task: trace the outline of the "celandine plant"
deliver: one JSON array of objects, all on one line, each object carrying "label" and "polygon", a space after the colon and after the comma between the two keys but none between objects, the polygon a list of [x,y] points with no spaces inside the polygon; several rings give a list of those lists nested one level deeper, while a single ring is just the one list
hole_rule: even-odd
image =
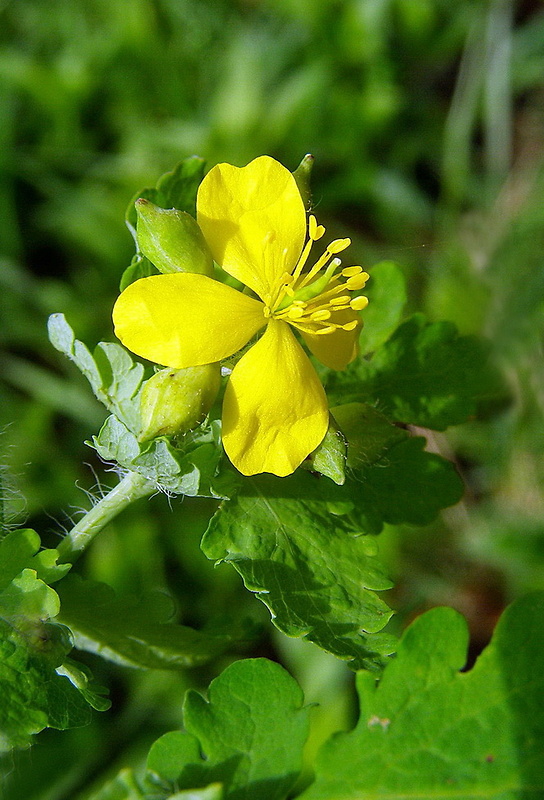
[{"label": "celandine plant", "polygon": [[[362,292],[369,274],[339,257],[351,242],[345,238],[320,246],[325,232],[309,209],[309,156],[293,174],[266,155],[241,168],[222,163],[206,174],[201,159],[187,159],[130,204],[127,218],[138,250],[123,279],[113,314],[118,343],[101,342],[91,354],[59,313],[49,319],[50,342],[78,366],[110,414],[91,443],[103,460],[117,467],[121,480],[64,537],[57,550],[40,549],[39,535],[28,529],[5,532],[0,542],[0,742],[2,750],[29,746],[32,736],[47,727],[62,729],[85,724],[93,710],[108,711],[109,700],[74,656],[74,647],[141,669],[175,669],[207,663],[236,643],[236,633],[199,631],[167,621],[165,607],[117,597],[109,587],[72,575],[72,565],[109,521],[127,505],[156,491],[218,500],[200,546],[207,559],[230,563],[270,612],[272,623],[287,636],[303,638],[348,663],[356,671],[361,715],[353,731],[334,736],[316,757],[314,779],[297,785],[310,721],[299,686],[282,667],[265,659],[237,660],[211,683],[207,699],[192,690],[187,695],[179,730],[164,735],[151,748],[143,778],[125,769],[90,800],[139,800],[300,797],[309,800],[453,797],[518,798],[544,796],[543,637],[537,635],[544,605],[542,594],[524,598],[506,610],[492,641],[471,671],[464,673],[468,632],[463,619],[449,608],[433,609],[417,619],[399,640],[385,629],[392,612],[381,594],[391,586],[374,544],[384,524],[424,525],[462,496],[462,484],[452,463],[425,449],[425,438],[410,435],[412,427],[442,430],[472,417],[502,391],[500,378],[488,363],[484,343],[458,334],[452,323],[430,323],[419,313],[402,321],[405,293],[402,273],[390,262],[371,267],[370,305]],[[134,361],[130,352],[152,363]]]}]

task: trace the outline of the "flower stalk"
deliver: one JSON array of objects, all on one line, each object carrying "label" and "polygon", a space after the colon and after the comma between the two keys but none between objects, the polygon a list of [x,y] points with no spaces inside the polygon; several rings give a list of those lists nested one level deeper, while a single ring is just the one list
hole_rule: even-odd
[{"label": "flower stalk", "polygon": [[109,492],[91,509],[87,512],[62,540],[57,549],[59,563],[74,563],[85,550],[97,534],[114,518],[125,508],[136,500],[151,495],[156,489],[156,484],[139,473],[129,471],[113,489]]}]

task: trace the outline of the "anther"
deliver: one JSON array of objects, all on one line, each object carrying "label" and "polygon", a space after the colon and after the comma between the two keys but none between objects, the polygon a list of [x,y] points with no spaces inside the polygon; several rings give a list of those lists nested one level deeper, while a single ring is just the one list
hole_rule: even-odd
[{"label": "anther", "polygon": [[348,295],[342,295],[337,297],[333,297],[329,302],[331,306],[345,305],[350,303],[351,297]]},{"label": "anther", "polygon": [[325,229],[323,225],[318,225],[315,216],[310,215],[309,220],[309,237],[312,241],[316,241],[320,239],[325,233]]},{"label": "anther", "polygon": [[338,325],[330,325],[323,328],[317,330],[314,332],[318,335],[325,335],[333,332],[338,329]]},{"label": "anther", "polygon": [[351,331],[355,329],[359,323],[359,321],[357,320],[353,320],[349,322],[344,324],[345,325],[339,326],[345,331]]},{"label": "anther", "polygon": [[350,290],[357,290],[363,288],[365,285],[368,277],[366,273],[362,273],[349,278],[348,278],[346,282],[346,287]]},{"label": "anther", "polygon": [[314,312],[310,315],[310,321],[324,321],[330,319],[331,315],[330,311],[326,309],[322,309]]},{"label": "anther", "polygon": [[340,252],[344,250],[351,244],[351,240],[348,238],[340,239],[334,240],[328,245],[327,250],[330,254],[335,254]]},{"label": "anther", "polygon": [[368,303],[368,298],[363,295],[357,297],[352,299],[350,303],[350,307],[354,310],[360,311],[367,307]]},{"label": "anther", "polygon": [[361,273],[362,271],[362,267],[358,266],[351,266],[343,269],[341,273],[343,277],[352,277]]}]

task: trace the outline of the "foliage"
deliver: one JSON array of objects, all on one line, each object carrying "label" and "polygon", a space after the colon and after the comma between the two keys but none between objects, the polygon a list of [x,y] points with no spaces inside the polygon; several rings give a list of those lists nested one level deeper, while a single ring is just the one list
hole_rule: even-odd
[{"label": "foliage", "polygon": [[[544,595],[535,593],[517,602],[506,610],[491,641],[470,672],[459,672],[466,664],[468,631],[462,616],[448,608],[436,608],[419,617],[404,633],[395,661],[389,664],[378,682],[373,674],[362,670],[356,677],[361,712],[354,730],[331,737],[317,757],[315,781],[298,796],[307,800],[331,800],[337,798],[441,797],[445,788],[451,797],[517,798],[543,790],[542,713],[538,710],[542,684],[542,641],[531,652],[522,646],[528,633],[539,631]],[[208,701],[191,691],[184,702],[184,730],[167,733],[152,745],[147,761],[147,791],[131,784],[131,792],[118,797],[169,798],[185,797],[184,791],[192,789],[191,797],[243,797],[253,800],[286,797],[300,770],[302,748],[308,731],[307,708],[302,708],[302,693],[293,680],[277,664],[262,659],[239,661],[227,668],[210,686]],[[123,774],[110,783],[110,791],[122,781],[128,785],[131,777]],[[103,788],[92,800],[109,796]]]},{"label": "foliage", "polygon": [[[538,690],[543,661],[537,601],[527,597],[510,608],[473,671],[459,673],[465,633],[451,610],[419,618],[393,650],[406,623],[428,607],[445,604],[463,611],[470,628],[469,662],[486,646],[505,602],[544,588],[544,462],[542,354],[543,141],[541,110],[544,17],[540,5],[526,1],[329,0],[136,0],[132,2],[19,0],[0,4],[0,278],[1,542],[37,542],[29,528],[39,531],[48,570],[30,546],[8,572],[2,561],[2,696],[15,698],[7,730],[19,748],[3,759],[2,800],[74,800],[173,797],[219,798],[231,790],[211,777],[196,789],[143,782],[145,755],[154,740],[180,726],[181,696],[190,686],[202,692],[239,655],[264,655],[287,666],[313,705],[302,773],[290,796],[364,796],[361,775],[387,798],[406,780],[405,793],[433,793],[449,764],[461,796],[521,797],[539,792],[540,704],[524,677],[533,669]],[[191,211],[203,161],[242,164],[265,152],[293,169],[306,151],[314,152],[313,207],[330,234],[351,238],[354,256],[370,273],[359,362],[339,378],[322,370],[333,413],[328,438],[297,474],[280,485],[269,477],[241,481],[217,455],[218,409],[190,440],[138,441],[138,391],[151,374],[110,340],[111,336],[111,306],[120,286],[155,270],[138,249],[133,202],[121,224],[128,200],[139,185],[154,203]],[[60,531],[77,527],[82,504],[98,515],[116,475],[136,467],[152,487],[105,528],[69,575]],[[357,728],[348,662],[357,669],[363,709]],[[56,313],[60,350],[54,353],[44,334],[46,319]],[[91,710],[107,704],[95,683],[109,687],[113,706],[106,714]],[[459,471],[466,489],[462,502],[441,515],[460,495]],[[488,731],[497,734],[497,750],[486,748]],[[479,719],[461,714],[463,697]],[[372,716],[397,724],[367,726]],[[74,357],[93,385],[89,393]],[[427,694],[417,681],[429,675]],[[389,765],[407,764],[402,776]]]}]

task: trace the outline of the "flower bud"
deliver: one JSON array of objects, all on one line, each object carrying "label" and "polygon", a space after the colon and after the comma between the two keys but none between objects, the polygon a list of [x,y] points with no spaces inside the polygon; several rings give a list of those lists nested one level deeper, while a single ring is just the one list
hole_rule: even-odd
[{"label": "flower bud", "polygon": [[142,430],[139,437],[141,442],[160,436],[172,436],[182,434],[195,427],[204,420],[216,397],[220,384],[220,365],[215,363],[181,369],[166,368],[158,372],[143,385],[140,402],[140,410],[142,422]]},{"label": "flower bud", "polygon": [[310,178],[314,160],[314,156],[310,154],[306,154],[299,165],[293,173],[293,177],[294,177],[304,203],[305,208],[308,212],[311,208],[311,201]]},{"label": "flower bud", "polygon": [[213,259],[200,229],[195,219],[185,212],[174,209],[164,209],[141,197],[135,204],[137,215],[137,237],[140,250],[156,267],[161,273],[189,272],[213,276]]}]

